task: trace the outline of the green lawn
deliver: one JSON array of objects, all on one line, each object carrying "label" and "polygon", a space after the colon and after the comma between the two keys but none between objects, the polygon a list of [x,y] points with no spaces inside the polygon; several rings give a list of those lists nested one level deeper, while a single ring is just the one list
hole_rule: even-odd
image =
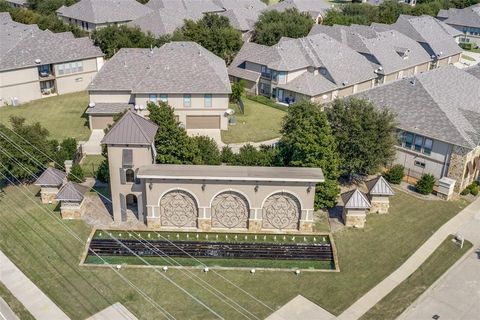
[{"label": "green lawn", "polygon": [[42,126],[49,130],[51,138],[61,140],[68,137],[73,137],[79,140],[87,140],[90,133],[88,126],[88,119],[82,116],[88,104],[88,94],[85,92],[81,92],[40,99],[16,107],[8,106],[0,108],[0,123],[9,124],[9,120],[11,116],[16,116],[26,118],[28,123],[40,122]]},{"label": "green lawn", "polygon": [[470,61],[476,61],[475,59],[470,56],[466,54],[462,54],[461,57],[462,59]]},{"label": "green lawn", "polygon": [[222,141],[226,143],[259,142],[269,140],[280,136],[279,130],[280,130],[283,117],[286,113],[283,111],[254,101],[247,98],[243,99],[245,106],[245,114],[241,114],[240,110],[236,104],[231,104],[231,108],[235,109],[235,114],[237,122],[235,126],[229,126],[228,131],[222,131]]},{"label": "green lawn", "polygon": [[460,258],[472,247],[472,243],[465,241],[464,245],[461,250],[459,246],[452,242],[453,236],[449,236],[415,272],[405,280],[364,315],[361,320],[394,320],[426,290]]},{"label": "green lawn", "polygon": [[35,320],[35,318],[31,315],[29,311],[25,309],[25,308],[1,282],[0,283],[0,297],[2,297],[12,310],[20,319],[25,320]]},{"label": "green lawn", "polygon": [[95,177],[98,169],[100,165],[105,159],[106,158],[102,155],[86,155],[82,160],[80,164],[83,170],[85,177]]},{"label": "green lawn", "polygon": [[[391,201],[391,212],[387,215],[370,215],[365,230],[346,230],[332,235],[338,252],[340,272],[305,272],[297,276],[291,272],[258,271],[254,276],[247,271],[230,270],[218,271],[221,275],[261,300],[273,309],[277,309],[297,295],[301,294],[335,314],[340,313],[399,266],[444,223],[465,206],[467,202],[424,201],[398,191]],[[159,312],[128,286],[111,270],[104,267],[80,267],[79,262],[85,243],[79,243],[64,230],[61,225],[23,196],[18,190],[8,187],[5,196],[0,196],[0,248],[33,281],[73,319],[83,319],[116,302],[120,302],[141,319],[161,319]],[[126,267],[119,272],[126,277],[164,307],[178,319],[211,319],[216,318],[152,269]],[[205,290],[203,286],[195,283],[185,275],[183,270],[169,270],[165,275],[179,284],[227,319],[243,319],[243,317],[217,297]],[[194,269],[195,274],[226,294],[260,318],[266,317],[271,311],[212,272],[206,273]],[[85,242],[91,229],[80,221],[65,221]],[[38,192],[37,188],[32,188],[34,193]]]}]

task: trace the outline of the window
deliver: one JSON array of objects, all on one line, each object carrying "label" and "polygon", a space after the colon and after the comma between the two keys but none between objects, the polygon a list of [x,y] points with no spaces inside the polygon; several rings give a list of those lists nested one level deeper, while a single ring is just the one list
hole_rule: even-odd
[{"label": "window", "polygon": [[155,94],[149,94],[149,101],[151,102],[155,102],[153,103],[157,102],[157,95]]},{"label": "window", "polygon": [[212,95],[210,94],[205,94],[204,99],[205,108],[206,107],[212,107]]},{"label": "window", "polygon": [[420,152],[422,150],[423,144],[423,136],[417,135],[416,134],[415,139],[414,150]]},{"label": "window", "polygon": [[263,77],[270,78],[271,76],[271,70],[269,69],[265,66],[261,66],[261,74]]},{"label": "window", "polygon": [[68,74],[79,72],[83,72],[83,62],[81,61],[77,61],[75,62],[64,63],[62,64],[58,64],[58,67],[59,75]]},{"label": "window", "polygon": [[64,66],[63,64],[59,64],[58,67],[59,75],[63,75],[64,73]]},{"label": "window", "polygon": [[286,82],[286,72],[282,71],[278,72],[278,83],[280,83],[281,84]]},{"label": "window", "polygon": [[425,162],[420,162],[422,161],[415,160],[414,163],[414,165],[423,169],[424,169],[426,165]]},{"label": "window", "polygon": [[127,169],[125,173],[126,178],[126,182],[130,182],[131,183],[135,182],[135,175],[133,169]]},{"label": "window", "polygon": [[412,147],[413,143],[414,134],[412,133],[406,132],[404,136],[405,138],[404,142],[404,146],[409,149]]},{"label": "window", "polygon": [[191,95],[189,94],[184,94],[183,97],[183,106],[186,107],[191,107]]},{"label": "window", "polygon": [[433,140],[426,138],[425,139],[424,144],[423,151],[425,154],[430,155],[432,150],[433,144]]},{"label": "window", "polygon": [[160,94],[160,98],[159,99],[161,102],[168,103],[168,95],[166,94]]}]

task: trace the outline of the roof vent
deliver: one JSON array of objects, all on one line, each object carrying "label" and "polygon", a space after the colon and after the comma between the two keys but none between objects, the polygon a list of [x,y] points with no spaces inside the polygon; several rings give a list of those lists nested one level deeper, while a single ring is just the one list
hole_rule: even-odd
[{"label": "roof vent", "polygon": [[412,86],[416,85],[416,79],[414,76],[410,81],[410,83]]},{"label": "roof vent", "polygon": [[41,62],[41,60],[39,59],[35,59],[35,63],[37,64],[40,64]]},{"label": "roof vent", "polygon": [[348,85],[349,84],[348,81],[343,81],[342,84],[344,86]]},{"label": "roof vent", "polygon": [[88,105],[89,108],[94,108],[96,106],[95,102],[90,102]]}]

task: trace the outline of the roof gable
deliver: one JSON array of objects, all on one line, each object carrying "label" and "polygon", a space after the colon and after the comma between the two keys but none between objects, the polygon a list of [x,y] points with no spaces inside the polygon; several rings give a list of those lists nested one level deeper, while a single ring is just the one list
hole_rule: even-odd
[{"label": "roof gable", "polygon": [[63,183],[67,175],[65,172],[52,167],[48,167],[37,179],[34,184],[38,186],[61,186]]},{"label": "roof gable", "polygon": [[74,182],[69,181],[60,189],[56,196],[56,199],[60,201],[75,202],[79,202],[83,201],[85,193],[89,190],[89,188],[85,186],[83,186]]},{"label": "roof gable", "polygon": [[151,145],[154,141],[155,135],[158,129],[158,126],[152,122],[129,110],[125,114],[110,130],[105,136],[102,141],[102,144],[113,145],[120,145],[124,144],[135,145]]},{"label": "roof gable", "polygon": [[371,205],[369,201],[365,195],[357,189],[342,194],[342,199],[344,203],[344,207],[347,209],[368,209],[372,206]]},{"label": "roof gable", "polygon": [[368,193],[371,195],[392,196],[394,195],[394,192],[389,183],[385,180],[383,176],[379,176],[376,178],[366,182],[367,190],[368,188]]}]

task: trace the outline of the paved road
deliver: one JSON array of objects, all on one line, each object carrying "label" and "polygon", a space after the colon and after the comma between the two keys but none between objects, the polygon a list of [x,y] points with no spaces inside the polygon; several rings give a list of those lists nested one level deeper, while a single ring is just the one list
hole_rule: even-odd
[{"label": "paved road", "polygon": [[[469,240],[469,236],[475,234],[479,230],[476,224],[480,210],[480,197],[446,223],[429,238],[409,259],[390,275],[353,304],[338,317],[339,320],[355,320],[359,318],[416,270],[445,239],[449,234],[455,234],[460,231],[465,232],[465,237]],[[424,318],[415,318],[415,320],[420,319]]]},{"label": "paved road", "polygon": [[440,316],[440,320],[454,319],[457,320],[476,320],[480,319],[480,253],[475,252],[480,246],[480,206],[472,219],[461,226],[458,231],[464,237],[474,243],[475,250],[464,259],[454,266],[432,286],[397,319],[402,320],[407,320],[430,319],[435,315]]},{"label": "paved road", "polygon": [[25,307],[37,320],[69,320],[69,317],[55,304],[31,281],[14,265],[2,251],[0,251],[0,280],[8,289]]},{"label": "paved road", "polygon": [[11,309],[8,304],[4,301],[4,299],[0,297],[0,319],[3,320],[19,320],[19,319]]}]

